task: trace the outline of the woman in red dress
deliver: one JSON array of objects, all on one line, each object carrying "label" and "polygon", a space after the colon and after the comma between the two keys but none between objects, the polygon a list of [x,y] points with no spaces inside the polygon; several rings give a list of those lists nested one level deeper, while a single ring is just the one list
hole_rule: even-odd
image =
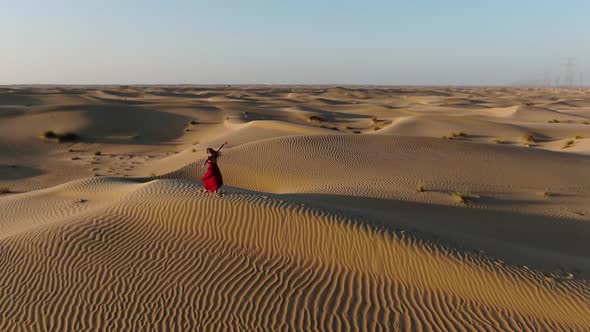
[{"label": "woman in red dress", "polygon": [[217,164],[217,160],[220,155],[220,149],[228,143],[226,142],[216,150],[212,148],[208,148],[206,149],[208,157],[204,162],[203,167],[208,166],[207,172],[203,175],[202,179],[204,187],[204,192],[210,191],[216,193],[223,184],[222,176],[219,168]]}]

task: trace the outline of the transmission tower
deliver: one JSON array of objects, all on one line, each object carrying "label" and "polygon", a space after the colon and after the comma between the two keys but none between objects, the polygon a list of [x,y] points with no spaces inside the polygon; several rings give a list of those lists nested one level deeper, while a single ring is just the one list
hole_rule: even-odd
[{"label": "transmission tower", "polygon": [[544,75],[544,77],[543,81],[541,85],[545,87],[551,87],[552,84],[551,79],[551,73],[548,71],[546,71]]},{"label": "transmission tower", "polygon": [[575,78],[574,77],[575,59],[570,57],[571,58],[568,58],[566,63],[562,64],[564,68],[565,72],[564,79],[564,85],[569,87],[573,87]]}]

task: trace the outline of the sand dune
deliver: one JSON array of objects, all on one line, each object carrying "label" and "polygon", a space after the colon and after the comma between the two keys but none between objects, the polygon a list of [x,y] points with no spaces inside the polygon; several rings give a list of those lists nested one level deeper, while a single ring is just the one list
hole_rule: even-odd
[{"label": "sand dune", "polygon": [[[503,251],[499,246],[508,245],[526,250],[533,248],[542,252],[534,262],[552,262],[554,268],[572,258],[570,265],[589,272],[590,264],[575,259],[590,251],[586,240],[590,234],[590,229],[572,220],[586,220],[587,216],[577,213],[587,209],[587,191],[590,186],[590,159],[581,159],[571,155],[524,148],[493,145],[478,145],[466,142],[413,137],[399,137],[354,135],[289,136],[254,142],[231,149],[224,158],[223,165],[225,182],[232,186],[254,190],[284,194],[311,194],[332,196],[413,202],[441,206],[457,206],[451,194],[457,192],[479,196],[469,207],[493,211],[504,211],[503,218],[518,220],[509,224],[494,222],[473,227],[464,223],[474,223],[470,218],[459,215],[445,223],[445,229],[427,224],[413,223],[423,230],[435,230],[464,241],[467,236],[475,237],[486,250],[498,252]],[[365,208],[367,200],[357,204],[352,199],[340,204],[346,207],[353,207],[365,213],[372,213],[386,224],[392,224],[392,215],[398,214],[397,208]],[[202,159],[161,177],[198,180],[202,175]],[[267,159],[256,158],[258,151],[264,151],[268,155],[281,157]],[[481,244],[488,239],[500,240],[501,244],[493,242],[488,245]],[[557,170],[568,164],[568,172],[564,174]],[[417,192],[419,182],[425,186],[425,192]],[[548,200],[544,192],[552,193],[553,197]],[[353,178],[343,175],[354,171]],[[548,238],[544,234],[562,235]],[[553,218],[545,220],[539,216],[547,216]],[[548,251],[556,255],[549,258]],[[522,233],[529,233],[524,239]]]},{"label": "sand dune", "polygon": [[[253,86],[73,87],[5,87],[0,89],[0,261],[0,330],[224,330],[583,331],[590,330],[590,223],[590,142],[590,102],[584,90],[476,88],[296,87]],[[230,141],[219,162],[225,179],[224,196],[202,193],[200,179],[206,148]],[[58,141],[66,133],[77,134],[73,140]],[[50,129],[56,137],[42,137]]]},{"label": "sand dune", "polygon": [[[14,285],[4,291],[2,328],[71,329],[169,328],[250,329],[378,329],[454,330],[462,326],[483,329],[519,329],[542,330],[588,328],[588,290],[583,282],[565,280],[567,276],[548,277],[526,269],[507,266],[472,253],[462,252],[413,238],[403,232],[391,233],[360,224],[340,215],[247,192],[232,193],[220,198],[200,193],[193,182],[162,180],[143,184],[124,182],[116,184],[110,181],[84,181],[23,198],[15,204],[3,201],[3,208],[16,209],[25,206],[38,214],[50,209],[35,202],[43,195],[64,205],[52,207],[54,215],[45,217],[45,222],[2,239],[4,272],[0,277],[3,285]],[[95,192],[125,193],[99,209],[95,207],[72,212],[70,206],[93,205]],[[74,203],[70,197],[72,192],[91,199],[85,203]]]},{"label": "sand dune", "polygon": [[514,107],[490,109],[484,111],[484,114],[492,116],[498,116],[510,118],[512,120],[535,122],[546,122],[555,120],[563,122],[576,122],[585,120],[585,117],[574,116],[551,109],[541,107],[525,106],[512,106]]},{"label": "sand dune", "polygon": [[[306,135],[261,140],[230,149],[222,161],[228,184],[242,188],[279,193],[303,193],[308,192],[394,199],[406,198],[416,200],[424,195],[415,191],[419,179],[430,185],[431,189],[443,192],[466,189],[476,192],[498,193],[503,190],[513,193],[544,189],[557,192],[566,188],[573,193],[577,190],[583,191],[590,186],[590,159],[567,154],[510,146],[474,144],[462,141],[403,136],[359,135]],[[198,180],[203,169],[197,166],[204,160],[201,154],[196,161],[168,176]],[[567,173],[556,172],[564,165],[569,165]],[[351,172],[355,175],[344,179],[341,175]],[[266,158],[257,158],[263,150]],[[499,167],[503,167],[502,173],[494,171]],[[541,161],[544,167],[537,167]]]}]

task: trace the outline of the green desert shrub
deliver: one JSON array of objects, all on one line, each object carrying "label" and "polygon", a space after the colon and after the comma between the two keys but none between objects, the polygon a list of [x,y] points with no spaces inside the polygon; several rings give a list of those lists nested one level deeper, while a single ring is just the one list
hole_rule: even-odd
[{"label": "green desert shrub", "polygon": [[546,197],[546,198],[548,197],[555,196],[554,193],[553,193],[549,191],[541,191],[536,193],[540,196]]},{"label": "green desert shrub", "polygon": [[473,202],[480,197],[477,195],[464,193],[458,192],[451,192],[450,195],[451,197],[456,203],[461,204],[468,204]]},{"label": "green desert shrub", "polygon": [[535,142],[535,138],[533,134],[529,133],[527,133],[522,136],[522,137],[524,141],[529,143],[533,143]]},{"label": "green desert shrub", "polygon": [[453,132],[448,135],[442,136],[443,139],[451,139],[464,138],[468,137],[468,134],[464,132]]},{"label": "green desert shrub", "polygon": [[569,148],[575,144],[575,141],[573,140],[568,140],[568,142],[567,140],[562,148],[564,149]]},{"label": "green desert shrub", "polygon": [[323,117],[318,115],[313,115],[308,117],[308,120],[312,122],[324,122],[327,120]]},{"label": "green desert shrub", "polygon": [[424,192],[426,191],[424,182],[420,181],[418,181],[418,186],[417,188],[418,192]]},{"label": "green desert shrub", "polygon": [[43,133],[43,137],[47,139],[56,139],[60,142],[68,142],[77,140],[79,137],[77,134],[69,132],[63,134],[59,134],[55,132],[52,130],[48,130]]}]

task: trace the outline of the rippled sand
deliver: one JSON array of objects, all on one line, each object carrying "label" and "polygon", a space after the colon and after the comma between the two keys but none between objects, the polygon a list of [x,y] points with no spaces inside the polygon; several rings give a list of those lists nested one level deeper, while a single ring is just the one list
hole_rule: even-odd
[{"label": "rippled sand", "polygon": [[[0,198],[0,330],[380,330],[443,331],[500,330],[531,331],[590,330],[590,139],[590,95],[584,90],[521,89],[275,87],[271,86],[215,87],[0,87],[0,188],[6,189]],[[226,183],[222,197],[200,192],[205,148],[230,141],[219,162]],[[78,135],[72,142],[42,137],[50,129],[58,136],[69,132]]]}]

